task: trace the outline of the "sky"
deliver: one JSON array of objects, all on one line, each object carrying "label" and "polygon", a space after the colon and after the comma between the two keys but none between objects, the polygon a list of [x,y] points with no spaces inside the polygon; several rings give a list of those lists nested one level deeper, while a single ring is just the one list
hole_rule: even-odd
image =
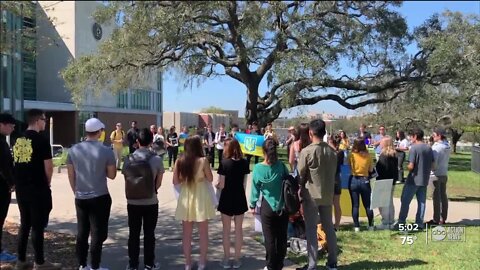
[{"label": "sky", "polygon": [[[246,98],[246,90],[244,85],[229,77],[219,77],[206,80],[201,85],[193,84],[185,88],[180,75],[170,72],[165,74],[163,83],[164,95],[164,111],[198,112],[203,108],[212,106],[219,107],[226,110],[239,110],[239,117],[244,117]],[[399,11],[406,19],[408,25],[411,31],[415,27],[420,25],[434,13],[441,13],[447,9],[452,11],[456,11],[468,14],[480,14],[480,1],[405,1]],[[294,117],[312,112],[321,113],[323,112],[338,115],[352,115],[364,113],[369,109],[361,108],[354,111],[346,109],[335,102],[329,101],[322,101],[314,105],[283,111],[281,116]],[[266,90],[266,83],[262,83],[260,87]]]}]

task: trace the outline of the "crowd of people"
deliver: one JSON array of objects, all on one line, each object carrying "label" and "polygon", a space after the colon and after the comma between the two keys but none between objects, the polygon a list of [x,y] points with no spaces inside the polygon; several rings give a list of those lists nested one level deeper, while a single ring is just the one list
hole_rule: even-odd
[{"label": "crowd of people", "polygon": [[[287,174],[291,174],[298,179],[301,205],[300,215],[304,219],[308,258],[308,264],[298,269],[316,269],[318,251],[317,224],[321,223],[326,236],[328,254],[326,269],[337,269],[337,244],[336,231],[340,229],[342,213],[340,203],[342,166],[349,165],[351,173],[348,178],[348,189],[351,198],[354,232],[360,231],[359,210],[361,199],[367,214],[368,230],[393,229],[406,222],[410,203],[416,195],[418,207],[415,223],[423,229],[427,186],[430,179],[434,181],[434,214],[430,224],[443,224],[447,221],[448,204],[446,185],[450,148],[443,129],[437,127],[433,132],[433,145],[424,144],[424,131],[415,128],[405,138],[405,132],[398,131],[395,138],[388,136],[385,126],[380,125],[378,134],[372,137],[364,125],[360,126],[358,136],[351,141],[344,131],[326,136],[325,122],[319,119],[290,128],[287,143],[289,168],[278,157],[279,140],[269,123],[263,133],[254,122],[245,132],[264,136],[262,163],[257,161],[250,173],[250,155],[244,155],[234,134],[239,131],[236,126],[228,133],[222,124],[215,133],[210,125],[202,134],[189,135],[185,126],[178,136],[173,125],[166,135],[162,127],[138,128],[135,121],[131,121],[131,128],[125,133],[120,122],[110,134],[111,147],[105,146],[100,139],[106,127],[97,117],[85,121],[86,139],[70,148],[67,159],[68,178],[75,198],[77,225],[76,254],[79,270],[104,269],[101,265],[102,246],[108,235],[108,225],[112,200],[108,192],[107,180],[115,178],[119,169],[125,178],[129,235],[128,244],[129,270],[139,270],[140,236],[142,225],[144,236],[144,270],[160,269],[160,264],[155,261],[155,232],[158,216],[158,204],[157,193],[162,184],[165,169],[163,164],[164,154],[168,155],[169,169],[173,171],[173,183],[179,196],[174,218],[182,223],[182,242],[186,270],[192,267],[192,242],[193,226],[197,224],[200,241],[200,258],[198,269],[206,269],[208,258],[208,221],[214,218],[217,210],[222,214],[224,259],[219,263],[224,269],[241,267],[244,213],[249,212],[260,215],[266,250],[266,270],[282,269],[287,250],[289,217],[283,209],[282,184]],[[60,264],[47,261],[44,256],[43,236],[52,206],[51,182],[53,171],[52,154],[49,142],[39,133],[45,129],[46,116],[42,110],[33,109],[27,112],[28,129],[13,143],[12,152],[5,139],[14,129],[15,119],[9,114],[0,114],[1,164],[0,176],[1,200],[0,223],[2,227],[10,204],[11,192],[15,191],[21,217],[18,239],[17,256],[2,250],[1,261],[16,261],[16,269],[27,269],[32,266],[26,261],[26,251],[30,230],[34,254],[34,269],[62,269]],[[392,180],[394,184],[404,183],[399,214],[396,223],[392,189],[389,206],[379,208],[383,224],[375,226],[370,208],[373,177],[378,181]],[[232,220],[235,228],[235,253],[230,255]],[[212,172],[215,162],[215,151],[218,156],[218,179],[214,179]],[[252,178],[250,197],[246,197],[246,183],[249,173]],[[408,175],[404,180],[403,165],[408,150]],[[122,160],[122,150],[125,145],[129,147],[130,154]],[[368,145],[375,147],[375,159],[369,154]],[[184,152],[178,157],[178,149],[181,144]],[[214,193],[213,187],[220,191],[219,199]],[[90,252],[90,265],[86,260]]]}]

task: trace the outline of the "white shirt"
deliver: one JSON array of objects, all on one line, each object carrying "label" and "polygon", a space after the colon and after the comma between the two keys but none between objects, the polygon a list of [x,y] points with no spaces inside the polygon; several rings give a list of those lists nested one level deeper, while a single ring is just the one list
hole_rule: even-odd
[{"label": "white shirt", "polygon": [[398,146],[400,148],[408,149],[410,145],[409,141],[405,138],[406,139],[401,140]]},{"label": "white shirt", "polygon": [[227,137],[227,135],[225,131],[223,132],[216,132],[215,137],[216,148],[219,150],[223,150],[224,148],[224,141]]}]

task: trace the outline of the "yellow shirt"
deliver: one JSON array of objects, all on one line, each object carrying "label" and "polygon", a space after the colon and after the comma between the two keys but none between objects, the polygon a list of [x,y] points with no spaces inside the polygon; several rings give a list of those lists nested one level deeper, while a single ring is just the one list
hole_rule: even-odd
[{"label": "yellow shirt", "polygon": [[370,171],[374,170],[373,169],[373,162],[371,157],[370,154],[366,153],[351,153],[348,158],[349,165],[351,166],[351,174],[354,176],[363,176],[368,177]]},{"label": "yellow shirt", "polygon": [[99,138],[99,141],[103,143],[105,140],[105,132],[103,129]]},{"label": "yellow shirt", "polygon": [[342,139],[339,145],[339,150],[348,150],[350,145],[349,146],[349,142],[348,139]]},{"label": "yellow shirt", "polygon": [[[118,132],[115,130],[111,133],[110,138],[115,149],[116,148],[123,148],[124,131],[122,129],[121,132]],[[117,140],[122,140],[122,142],[113,142]]]}]

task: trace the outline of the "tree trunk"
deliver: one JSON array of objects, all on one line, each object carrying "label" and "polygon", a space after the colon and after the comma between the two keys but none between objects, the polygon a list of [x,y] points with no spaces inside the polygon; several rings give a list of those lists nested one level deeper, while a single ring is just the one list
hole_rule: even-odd
[{"label": "tree trunk", "polygon": [[457,153],[457,144],[464,132],[463,130],[461,131],[460,131],[456,129],[451,129],[452,137],[453,152],[456,153]]}]

